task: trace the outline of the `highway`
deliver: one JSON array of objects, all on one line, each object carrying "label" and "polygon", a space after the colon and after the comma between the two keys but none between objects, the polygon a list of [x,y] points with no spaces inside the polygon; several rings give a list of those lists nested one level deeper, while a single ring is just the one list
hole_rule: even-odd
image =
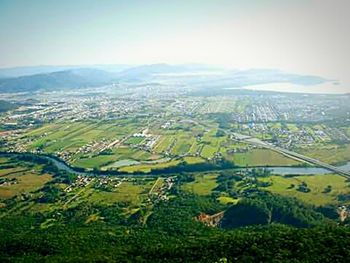
[{"label": "highway", "polygon": [[[266,142],[262,141],[259,139],[241,135],[243,136],[239,139],[252,144],[265,148],[269,149],[282,154],[289,157],[309,163],[313,164],[331,171],[350,179],[350,171],[346,171],[335,166],[328,164],[316,159],[285,149],[278,147]],[[235,137],[237,137],[237,134],[234,134]]]},{"label": "highway", "polygon": [[343,170],[337,167],[323,162],[313,158],[296,153],[279,147],[273,147],[275,146],[269,147],[267,145],[267,148],[283,154],[289,156],[299,159],[318,166],[329,170],[345,177],[350,179],[350,172],[348,171]]}]

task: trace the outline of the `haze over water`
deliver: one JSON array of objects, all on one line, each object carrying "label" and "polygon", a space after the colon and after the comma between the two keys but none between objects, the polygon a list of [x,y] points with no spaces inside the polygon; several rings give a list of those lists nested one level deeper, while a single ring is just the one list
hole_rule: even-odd
[{"label": "haze over water", "polygon": [[[333,93],[346,92],[350,90],[350,59],[348,26],[350,22],[349,10],[350,2],[346,0],[268,1],[234,1],[230,0],[208,1],[191,0],[163,1],[82,1],[45,1],[1,0],[0,5],[0,52],[1,56],[0,67],[8,67],[38,65],[65,65],[124,64],[135,65],[159,63],[179,64],[186,63],[199,63],[221,65],[236,69],[243,68],[272,68],[294,73],[320,76],[329,79],[339,81],[339,85],[329,87],[325,86],[310,88],[311,92]],[[267,89],[280,90],[281,86],[272,85]],[[290,87],[299,91],[304,91],[302,87]]]}]

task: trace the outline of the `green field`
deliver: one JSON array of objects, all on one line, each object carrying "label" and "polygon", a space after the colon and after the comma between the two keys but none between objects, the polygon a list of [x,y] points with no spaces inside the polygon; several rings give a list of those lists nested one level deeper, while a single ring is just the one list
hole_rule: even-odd
[{"label": "green field", "polygon": [[204,158],[212,158],[214,155],[218,150],[218,148],[210,145],[204,145],[204,146],[201,152],[201,156]]},{"label": "green field", "polygon": [[195,142],[195,141],[194,137],[187,135],[188,136],[185,135],[181,136],[177,136],[176,138],[176,142],[173,148],[172,149],[171,153],[175,155],[181,155],[185,154],[189,152],[192,146]]},{"label": "green field", "polygon": [[150,153],[132,148],[124,147],[118,147],[120,148],[115,148],[113,149],[111,154],[105,155],[100,154],[96,156],[88,156],[82,157],[75,159],[73,163],[71,164],[78,167],[87,168],[100,168],[108,165],[114,162],[121,160],[125,160],[130,159],[143,161],[141,160],[148,160],[152,158],[152,156]]},{"label": "green field", "polygon": [[76,159],[72,164],[75,166],[85,168],[99,168],[106,165],[116,161],[120,159],[118,155],[97,155],[99,156]]},{"label": "green field", "polygon": [[217,199],[220,203],[225,204],[237,204],[239,200],[240,199],[235,199],[231,197],[225,196],[221,196]]},{"label": "green field", "polygon": [[151,164],[144,164],[129,166],[120,168],[119,171],[124,172],[130,173],[139,172],[144,172],[146,173],[151,171],[151,169],[160,169],[178,165],[180,162],[180,160],[174,160],[172,161],[159,163]]},{"label": "green field", "polygon": [[137,145],[141,143],[141,142],[145,140],[143,137],[131,137],[127,139],[124,143],[124,144],[131,145]]},{"label": "green field", "polygon": [[159,177],[154,183],[151,188],[149,192],[151,195],[151,193],[154,194],[158,193],[163,185],[165,180],[164,178]]},{"label": "green field", "polygon": [[245,103],[241,101],[238,104],[238,101],[232,98],[222,97],[214,97],[212,98],[207,98],[203,105],[199,108],[198,112],[202,114],[215,113],[221,113],[238,112],[242,113],[245,107]]},{"label": "green field", "polygon": [[230,155],[227,154],[225,157],[229,160],[242,167],[249,166],[292,166],[300,164],[300,162],[284,156],[283,155],[270,150],[264,149],[252,149],[247,152],[243,153],[234,153]]},{"label": "green field", "polygon": [[[74,166],[89,169],[105,169],[105,167],[111,167],[114,162],[125,160],[133,160],[141,162],[161,159],[167,156],[175,160],[177,157],[211,159],[217,154],[241,167],[252,166],[295,166],[301,163],[270,150],[253,148],[248,144],[231,140],[226,134],[218,134],[218,124],[209,120],[202,123],[178,121],[172,129],[160,129],[158,125],[150,130],[157,139],[153,148],[143,148],[147,139],[139,137],[133,137],[132,134],[143,130],[145,126],[142,122],[138,123],[127,119],[122,120],[95,122],[90,121],[66,123],[62,122],[44,125],[44,126],[25,133],[23,137],[27,142],[27,150],[40,149],[44,152],[53,154],[68,153],[68,162]],[[328,145],[322,144],[317,144],[310,148],[298,148],[298,152],[331,164],[343,163],[350,160],[350,144],[342,146],[333,144]],[[165,163],[143,164],[122,168],[122,171],[133,172],[149,172],[152,168],[157,169],[177,165],[176,161]],[[269,129],[278,130],[284,128],[297,133],[301,128],[296,124],[268,123]],[[224,109],[234,107],[235,103],[225,101],[214,107]],[[323,129],[323,125],[303,127],[310,133],[315,135],[314,131]],[[125,140],[112,146],[107,154],[101,151],[111,143],[119,140]],[[199,159],[188,159],[189,163],[197,163],[203,161]],[[247,124],[238,125],[244,130],[249,128]],[[217,102],[217,99],[210,99],[210,103]],[[271,136],[267,134],[263,136]]]},{"label": "green field", "polygon": [[185,157],[183,158],[186,163],[190,164],[194,164],[206,162],[205,161],[203,158],[199,157]]},{"label": "green field", "polygon": [[111,192],[102,191],[98,190],[93,190],[91,194],[88,198],[88,201],[99,204],[127,203],[131,206],[138,206],[147,198],[149,190],[150,190],[154,183],[154,181],[148,181],[144,184],[137,184],[133,182],[124,182],[114,190]]},{"label": "green field", "polygon": [[213,174],[197,174],[195,177],[195,181],[193,182],[187,183],[182,186],[182,190],[194,193],[194,194],[203,195],[209,195],[211,194],[213,189],[214,189],[219,185],[216,183],[216,179],[217,175]]},{"label": "green field", "polygon": [[[35,191],[39,189],[46,183],[52,179],[52,176],[47,174],[42,174],[35,168],[29,169],[28,167],[17,164],[16,163],[17,167],[13,168],[5,169],[0,169],[0,178],[5,179],[16,179],[18,183],[5,186],[0,186],[0,200],[8,199],[21,194],[27,194],[31,192]],[[1,164],[10,164],[9,160],[5,158],[1,158]]]},{"label": "green field", "polygon": [[[315,205],[338,204],[342,203],[337,200],[337,196],[340,194],[350,194],[350,189],[349,185],[344,177],[337,175],[327,174],[325,175],[301,176],[289,177],[275,176],[271,176],[267,178],[262,178],[258,180],[272,183],[272,185],[262,189],[265,189],[274,193],[288,196],[297,198],[303,201]],[[297,191],[297,186],[304,181],[307,184],[311,191],[307,193]],[[332,191],[328,193],[323,193],[324,189],[329,185],[333,186],[332,187]],[[291,188],[291,184],[295,184],[295,187]]]},{"label": "green field", "polygon": [[24,136],[32,141],[29,147],[30,149],[41,148],[48,153],[65,150],[69,150],[73,151],[86,144],[102,140],[102,139],[114,141],[132,133],[138,130],[139,126],[134,123],[130,123],[126,121],[121,121],[117,122],[84,122],[62,123],[48,124],[27,133]]},{"label": "green field", "polygon": [[350,161],[350,144],[346,144],[341,146],[339,145],[333,145],[321,146],[315,145],[308,149],[299,149],[298,151],[307,156],[309,156],[327,163],[332,164],[337,164],[346,162]]},{"label": "green field", "polygon": [[18,181],[18,183],[14,185],[6,186],[1,186],[0,189],[0,199],[4,199],[11,198],[20,194],[29,193],[36,190],[40,189],[46,182],[50,181],[52,177],[49,175],[39,175],[35,173],[27,172],[22,175],[22,172],[19,176],[19,174],[13,174],[10,176],[3,176],[10,179],[15,177]]},{"label": "green field", "polygon": [[168,135],[162,135],[160,139],[157,142],[153,150],[158,153],[162,153],[168,150],[169,147],[175,139],[174,136]]}]

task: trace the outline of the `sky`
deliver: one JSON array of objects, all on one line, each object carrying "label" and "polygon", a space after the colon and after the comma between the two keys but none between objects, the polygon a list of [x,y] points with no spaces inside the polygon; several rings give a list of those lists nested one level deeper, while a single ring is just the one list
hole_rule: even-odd
[{"label": "sky", "polygon": [[234,68],[273,68],[298,73],[319,75],[327,78],[339,80],[350,85],[350,38],[349,34],[350,16],[350,0],[165,0],[30,0],[0,0],[0,67],[39,65],[122,64],[141,64],[164,63],[176,64],[189,63],[202,63],[228,66]]}]

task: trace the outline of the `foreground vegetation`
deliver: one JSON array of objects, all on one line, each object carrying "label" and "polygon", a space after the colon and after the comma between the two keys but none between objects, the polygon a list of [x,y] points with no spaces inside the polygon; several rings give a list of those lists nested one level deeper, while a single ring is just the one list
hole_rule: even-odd
[{"label": "foreground vegetation", "polygon": [[348,248],[350,244],[350,231],[343,227],[324,227],[308,229],[295,229],[283,226],[274,226],[258,228],[251,228],[225,232],[208,229],[199,230],[195,233],[188,227],[184,229],[189,235],[178,235],[155,228],[150,229],[123,227],[116,227],[104,224],[95,224],[88,227],[79,225],[61,226],[44,230],[40,229],[21,232],[30,226],[28,217],[26,221],[20,219],[15,223],[2,222],[2,224],[12,228],[1,229],[0,251],[0,258],[2,262],[31,262],[35,261],[58,262],[171,262],[321,262],[346,262],[350,256]]},{"label": "foreground vegetation", "polygon": [[[202,211],[213,213],[226,208],[206,198],[183,195],[172,201],[155,205],[145,225],[141,224],[145,212],[135,213],[129,217],[123,216],[121,205],[91,205],[84,203],[72,208],[55,213],[38,213],[5,217],[1,219],[0,238],[0,258],[2,262],[30,262],[35,261],[64,262],[69,261],[82,262],[184,262],[345,262],[350,255],[347,248],[350,244],[350,231],[347,227],[337,226],[319,213],[292,200],[266,196],[262,199],[255,197],[249,198],[240,204],[229,208],[222,226],[226,230],[208,227],[192,218]],[[274,214],[270,223],[269,211],[264,205],[272,206]],[[233,229],[238,226],[243,226],[261,224],[261,226]]]},{"label": "foreground vegetation", "polygon": [[[350,244],[350,232],[347,218],[341,220],[337,213],[337,206],[343,203],[339,200],[332,202],[336,193],[346,195],[346,181],[333,175],[297,177],[280,177],[271,175],[267,170],[257,169],[238,173],[233,170],[206,172],[180,172],[176,176],[167,174],[161,176],[120,178],[116,177],[81,177],[58,170],[46,159],[29,155],[14,157],[2,157],[0,161],[3,168],[1,178],[9,177],[7,167],[14,165],[22,168],[23,172],[14,171],[12,174],[21,185],[21,178],[29,170],[42,182],[34,187],[25,187],[9,196],[2,195],[2,206],[0,210],[0,262],[68,262],[239,262],[345,262],[350,256],[347,248]],[[296,192],[307,195],[323,188],[322,181],[333,180],[332,189],[326,193],[317,192],[317,201],[325,194],[328,206],[292,195],[277,191],[283,187],[279,180],[304,180],[312,192]],[[204,214],[209,215],[221,214],[222,218],[217,222],[201,221],[199,215]],[[10,189],[18,185],[5,186]],[[327,197],[331,193],[332,198]]]},{"label": "foreground vegetation", "polygon": [[[219,110],[213,102],[200,111],[210,111],[212,115],[194,115],[189,120],[177,117],[167,123],[165,119],[129,118],[112,120],[81,120],[73,122],[57,120],[51,123],[43,123],[17,133],[10,133],[2,150],[13,150],[27,154],[0,157],[0,262],[7,262],[239,262],[347,262],[350,256],[347,248],[350,244],[349,216],[350,192],[349,182],[343,177],[333,174],[291,175],[274,174],[265,168],[269,166],[303,166],[299,161],[239,139],[237,133],[258,138],[330,163],[343,164],[349,160],[349,148],[347,142],[337,140],[338,133],[345,127],[339,127],[338,132],[329,129],[327,125],[284,123],[277,122],[252,125],[227,121],[231,114],[222,114],[222,110],[230,112],[230,104],[227,100]],[[58,169],[50,160],[40,157],[43,153],[63,160],[72,167],[79,168],[90,173],[77,174]],[[240,111],[238,102],[235,109]]]}]

